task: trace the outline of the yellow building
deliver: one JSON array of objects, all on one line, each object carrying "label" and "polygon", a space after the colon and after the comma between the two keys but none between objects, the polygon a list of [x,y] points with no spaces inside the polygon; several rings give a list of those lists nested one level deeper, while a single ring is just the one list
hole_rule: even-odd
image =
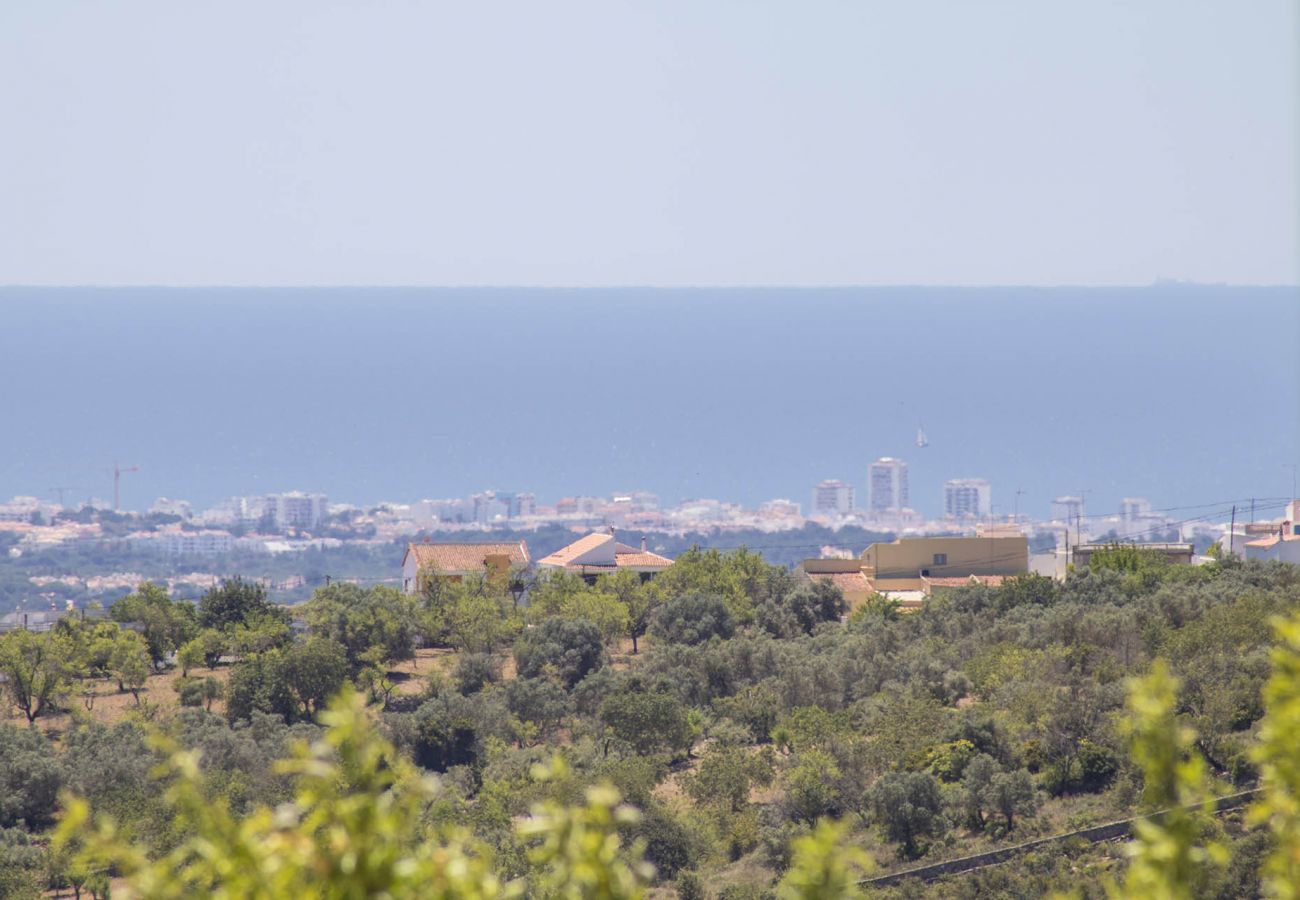
[{"label": "yellow building", "polygon": [[925,590],[927,579],[968,578],[972,576],[1005,576],[1028,572],[1028,539],[1022,534],[998,534],[993,536],[956,536],[900,538],[891,543],[879,543],[869,546],[860,556],[861,572],[876,591]]}]

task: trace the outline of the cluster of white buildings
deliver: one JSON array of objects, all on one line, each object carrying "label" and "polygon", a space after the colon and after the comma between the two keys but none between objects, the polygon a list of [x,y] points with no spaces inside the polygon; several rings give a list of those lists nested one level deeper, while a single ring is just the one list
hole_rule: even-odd
[{"label": "cluster of white buildings", "polygon": [[[298,531],[311,531],[317,528],[329,513],[328,499],[325,494],[293,491],[256,496],[233,497],[193,518],[201,524],[279,532]],[[189,503],[161,498],[154,506],[189,519],[182,511],[188,511]]]},{"label": "cluster of white buildings", "polygon": [[[853,485],[837,479],[828,479],[817,484],[813,490],[811,518],[833,524],[853,522],[896,530],[916,528],[922,524],[920,515],[912,508],[907,462],[893,457],[882,457],[869,464],[867,481],[868,495],[865,507],[858,506]],[[992,512],[991,489],[988,480],[976,478],[959,478],[944,483],[944,518],[959,524],[969,524],[988,519]]]},{"label": "cluster of white buildings", "polygon": [[788,499],[772,499],[753,509],[711,498],[692,498],[670,507],[663,506],[655,493],[641,490],[617,492],[609,496],[578,495],[562,497],[551,506],[538,505],[534,494],[484,490],[465,499],[423,500],[412,503],[386,503],[354,520],[375,525],[382,536],[395,536],[417,530],[480,530],[503,526],[522,531],[555,524],[576,528],[611,527],[666,532],[680,532],[716,528],[753,528],[772,531],[800,527],[805,523],[800,504]]}]

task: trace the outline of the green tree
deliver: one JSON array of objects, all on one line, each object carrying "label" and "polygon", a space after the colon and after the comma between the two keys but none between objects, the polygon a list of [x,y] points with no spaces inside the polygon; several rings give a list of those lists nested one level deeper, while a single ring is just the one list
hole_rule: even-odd
[{"label": "green tree", "polygon": [[694,735],[686,707],[675,697],[670,694],[647,690],[639,681],[633,681],[623,689],[608,696],[601,705],[600,718],[614,740],[638,754],[645,755],[662,750],[681,755],[690,750]]},{"label": "green tree", "polygon": [[325,703],[337,693],[347,680],[348,666],[344,648],[336,642],[322,637],[312,637],[304,642],[294,644],[283,652],[283,669],[286,686],[295,699],[303,717],[312,717],[325,708]]},{"label": "green tree", "polygon": [[603,665],[606,659],[603,638],[598,628],[593,624],[584,620],[549,619],[526,631],[515,644],[514,651],[518,675],[522,678],[536,677],[547,671],[553,671],[565,687],[571,689],[588,674]]},{"label": "green tree", "polygon": [[1143,802],[1151,811],[1161,810],[1160,816],[1136,821],[1134,825],[1136,840],[1130,849],[1130,863],[1124,880],[1124,896],[1158,898],[1193,898],[1211,867],[1226,862],[1226,850],[1216,843],[1203,841],[1204,829],[1213,811],[1204,759],[1194,749],[1195,733],[1176,719],[1177,682],[1162,659],[1156,661],[1147,676],[1131,683],[1124,729],[1130,741],[1132,755],[1144,774]]},{"label": "green tree", "polygon": [[742,548],[728,553],[694,547],[678,556],[673,565],[656,577],[655,583],[668,599],[694,594],[716,597],[722,600],[734,622],[747,625],[752,620],[756,606],[764,602],[782,597],[792,588],[792,578],[784,568],[767,564],[760,555]]},{"label": "green tree", "polygon": [[164,587],[150,582],[144,582],[132,593],[114,603],[108,612],[116,622],[139,624],[152,665],[156,668],[161,667],[178,648],[198,632],[194,606],[187,601],[173,601]]},{"label": "green tree", "polygon": [[221,698],[223,691],[221,683],[216,678],[209,676],[205,678],[192,678],[183,676],[174,683],[174,688],[178,694],[181,705],[187,707],[197,707],[202,706],[210,712],[213,701]]},{"label": "green tree", "polygon": [[634,654],[639,653],[639,639],[647,633],[654,614],[663,602],[663,593],[654,581],[642,581],[638,573],[627,570],[621,570],[612,576],[602,576],[599,583],[626,609],[626,634],[632,640]]},{"label": "green tree", "polygon": [[581,576],[561,570],[552,570],[538,577],[529,596],[527,615],[530,622],[537,623],[550,618],[581,619],[595,624],[605,642],[611,642],[626,632],[628,625],[628,609],[609,588],[609,580],[601,577],[595,585],[588,585]]},{"label": "green tree", "polygon": [[819,750],[811,750],[800,754],[785,774],[786,801],[791,819],[811,825],[824,816],[839,813],[842,798],[837,785],[841,777],[841,772],[832,755]]},{"label": "green tree", "polygon": [[59,791],[66,777],[62,760],[56,757],[48,739],[37,729],[16,727],[7,723],[0,723],[0,829],[10,828],[22,823],[33,829],[43,828],[53,820]]},{"label": "green tree", "polygon": [[988,789],[989,806],[1004,817],[1005,827],[1008,832],[1014,829],[1015,816],[1031,816],[1038,810],[1038,800],[1036,790],[1031,777],[1027,771],[1022,769],[1014,772],[1003,772],[995,775]]},{"label": "green tree", "polygon": [[332,585],[316,590],[304,608],[305,619],[312,633],[335,641],[345,649],[349,666],[356,672],[373,659],[388,663],[414,658],[415,637],[418,629],[416,600],[389,586],[379,585],[369,588],[344,583]]},{"label": "green tree", "polygon": [[1273,897],[1300,898],[1300,615],[1274,622],[1278,643],[1271,653],[1273,672],[1265,689],[1266,715],[1259,731],[1259,743],[1253,755],[1260,768],[1263,794],[1251,811],[1252,821],[1266,824],[1273,838],[1274,847],[1265,864],[1263,875],[1266,889]]},{"label": "green tree", "polygon": [[695,803],[704,806],[719,807],[729,813],[738,813],[748,806],[750,793],[754,786],[767,786],[773,779],[773,763],[770,749],[756,753],[740,747],[724,747],[711,750],[705,754],[697,770],[684,781],[685,790]]},{"label": "green tree", "polygon": [[857,884],[876,867],[867,852],[847,842],[847,824],[821,820],[810,834],[795,838],[792,847],[792,862],[777,889],[778,900],[852,900],[863,895]]},{"label": "green tree", "polygon": [[254,711],[278,715],[290,722],[298,715],[300,706],[289,685],[282,651],[274,649],[258,654],[254,654],[239,661],[231,670],[226,689],[226,716],[232,722],[250,719]]},{"label": "green tree", "polygon": [[704,642],[714,637],[725,639],[732,637],[735,632],[735,620],[727,605],[719,597],[700,595],[687,595],[668,600],[656,610],[649,630],[656,639],[666,643],[693,645]]},{"label": "green tree", "polygon": [[942,833],[944,824],[941,812],[942,803],[937,781],[929,773],[911,772],[891,772],[882,777],[872,790],[872,802],[877,820],[881,823],[888,839],[900,844],[900,853],[907,858],[915,858],[923,852],[922,838],[936,836]]},{"label": "green tree", "polygon": [[838,622],[847,610],[847,604],[840,589],[829,582],[818,581],[809,586],[802,586],[789,593],[785,599],[785,605],[791,611],[800,630],[806,634],[811,634],[816,625],[826,622]]},{"label": "green tree", "polygon": [[230,643],[229,636],[216,628],[204,628],[196,639],[201,642],[204,663],[210,670],[215,669],[221,659],[230,649]]},{"label": "green tree", "polygon": [[458,649],[472,653],[488,653],[507,643],[520,632],[522,621],[515,612],[510,600],[504,596],[484,591],[464,590],[452,593],[442,611],[442,619],[448,641]]},{"label": "green tree", "polygon": [[[653,869],[642,860],[642,848],[638,845],[626,850],[617,836],[619,831],[637,823],[640,817],[635,809],[622,804],[617,791],[607,783],[587,788],[582,806],[568,807],[552,801],[533,808],[531,817],[518,826],[520,834],[533,845],[529,852],[529,859],[538,875],[533,879],[537,896],[582,900],[638,900],[645,895],[644,886],[653,874]],[[567,775],[567,769],[558,757],[549,769],[534,769],[534,778],[560,780]]]},{"label": "green tree", "polygon": [[284,610],[270,602],[262,585],[237,577],[223,582],[205,593],[200,599],[198,607],[198,622],[203,628],[228,629],[240,624],[251,625],[268,619],[288,624],[288,615]]},{"label": "green tree", "polygon": [[47,854],[36,838],[23,829],[0,827],[0,898],[19,900],[38,900],[42,895],[41,872],[45,867]]},{"label": "green tree", "polygon": [[[94,820],[86,802],[73,800],[57,834],[60,845],[82,845],[79,863],[94,871],[119,871],[135,895],[151,900],[197,896],[262,900],[369,897],[489,900],[522,895],[525,885],[496,875],[492,850],[457,828],[427,824],[424,814],[434,797],[434,787],[378,736],[357,695],[345,694],[321,717],[326,726],[322,741],[297,746],[294,757],[276,767],[298,779],[294,799],[276,807],[260,806],[241,819],[205,789],[196,753],[173,749],[170,756],[172,782],[165,795],[181,841],[155,848],[103,819]],[[538,896],[639,899],[650,873],[635,848],[623,847],[617,830],[635,817],[610,787],[592,788],[581,807],[544,806],[520,826],[521,835],[530,843]]]},{"label": "green tree", "polygon": [[75,643],[57,631],[38,634],[24,630],[16,630],[0,636],[0,674],[4,675],[3,688],[30,723],[62,700],[73,678],[77,675],[80,662]]},{"label": "green tree", "polygon": [[122,629],[116,622],[96,622],[90,629],[80,629],[79,637],[83,648],[80,652],[84,658],[86,674],[95,677],[107,677],[110,673],[110,663],[113,652],[121,635]]},{"label": "green tree", "polygon": [[140,690],[146,685],[151,665],[150,653],[147,643],[137,633],[126,631],[121,634],[115,644],[110,659],[110,672],[116,679],[120,690],[130,690],[138,705],[140,701]]},{"label": "green tree", "polygon": [[962,783],[962,812],[968,826],[977,831],[985,828],[988,813],[993,806],[991,792],[994,780],[999,773],[999,769],[995,759],[987,754],[979,754],[969,762],[964,773]]},{"label": "green tree", "polygon": [[182,677],[187,677],[191,669],[197,668],[205,662],[205,643],[199,636],[186,642],[178,649],[176,659],[181,668]]}]

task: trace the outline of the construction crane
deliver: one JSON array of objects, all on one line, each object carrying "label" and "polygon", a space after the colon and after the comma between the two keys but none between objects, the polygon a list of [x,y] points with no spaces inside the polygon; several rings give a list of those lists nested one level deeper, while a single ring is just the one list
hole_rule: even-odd
[{"label": "construction crane", "polygon": [[113,509],[116,513],[120,508],[120,479],[122,474],[136,472],[140,471],[138,466],[121,467],[115,462],[113,468],[113,476],[114,480]]}]

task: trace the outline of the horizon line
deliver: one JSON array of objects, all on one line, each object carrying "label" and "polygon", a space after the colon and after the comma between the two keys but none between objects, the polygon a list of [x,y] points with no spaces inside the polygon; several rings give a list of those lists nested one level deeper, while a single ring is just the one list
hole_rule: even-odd
[{"label": "horizon line", "polygon": [[1125,290],[1149,288],[1219,288],[1300,289],[1300,282],[1213,282],[1160,278],[1146,283],[855,283],[752,283],[646,284],[622,283],[596,284],[487,283],[352,283],[330,284],[296,283],[77,283],[55,284],[17,282],[0,284],[0,290],[381,290],[518,290],[563,291],[639,290],[660,291],[695,290],[729,291],[744,290],[919,290],[942,289],[973,290],[1062,290],[1079,289],[1102,290]]}]

